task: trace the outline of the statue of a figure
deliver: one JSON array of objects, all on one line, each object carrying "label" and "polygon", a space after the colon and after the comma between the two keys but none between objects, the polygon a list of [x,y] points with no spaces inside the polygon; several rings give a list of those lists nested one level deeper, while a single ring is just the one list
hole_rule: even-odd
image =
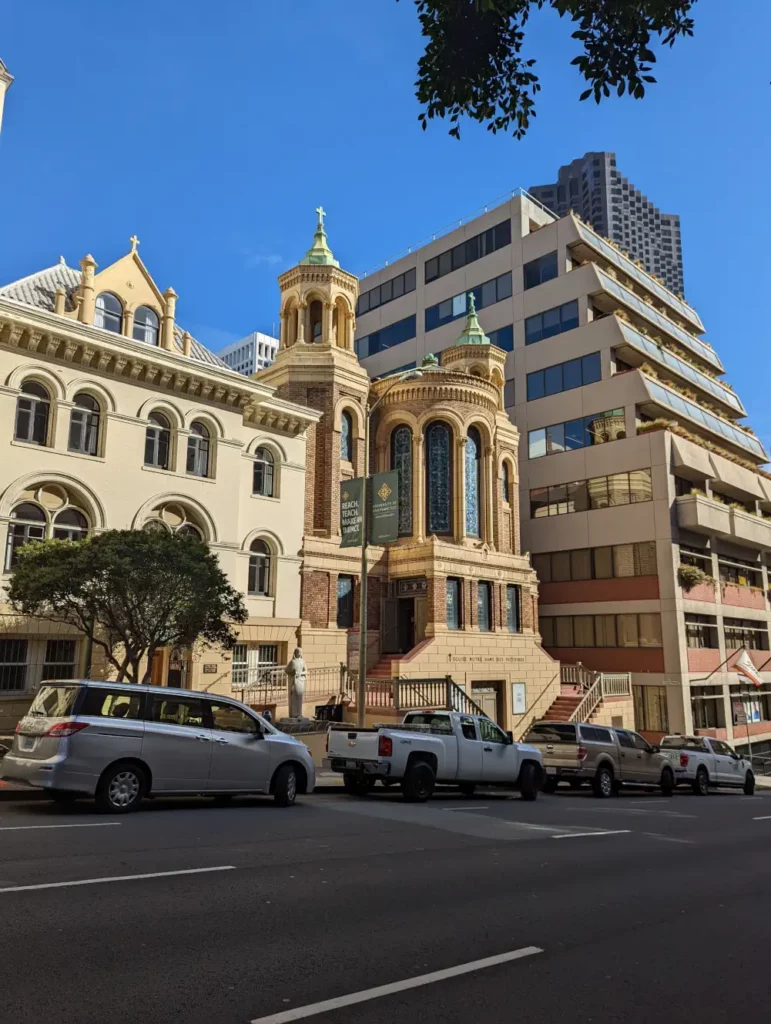
[{"label": "statue of a figure", "polygon": [[306,665],[302,656],[302,649],[296,646],[293,657],[286,667],[286,671],[289,678],[289,718],[302,718],[303,700],[305,691],[307,671]]}]

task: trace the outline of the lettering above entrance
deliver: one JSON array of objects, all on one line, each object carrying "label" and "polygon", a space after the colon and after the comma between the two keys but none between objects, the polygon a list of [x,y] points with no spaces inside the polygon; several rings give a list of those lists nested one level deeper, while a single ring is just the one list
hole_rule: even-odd
[{"label": "lettering above entrance", "polygon": [[397,581],[397,596],[402,597],[415,596],[428,593],[428,581],[426,578],[403,579]]}]

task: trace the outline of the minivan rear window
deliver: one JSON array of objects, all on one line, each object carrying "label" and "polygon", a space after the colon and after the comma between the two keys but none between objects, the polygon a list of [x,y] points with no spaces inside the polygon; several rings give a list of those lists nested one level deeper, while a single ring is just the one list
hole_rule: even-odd
[{"label": "minivan rear window", "polygon": [[577,743],[576,728],[575,724],[543,722],[535,725],[527,735],[525,742],[570,743]]},{"label": "minivan rear window", "polygon": [[100,687],[88,687],[79,715],[83,716],[104,717],[135,720],[140,718],[141,697],[139,693],[131,693],[124,690],[110,690]]},{"label": "minivan rear window", "polygon": [[51,717],[64,717],[72,714],[75,703],[77,699],[80,687],[76,685],[52,685],[44,684],[40,688],[31,705],[28,714],[32,716]]}]

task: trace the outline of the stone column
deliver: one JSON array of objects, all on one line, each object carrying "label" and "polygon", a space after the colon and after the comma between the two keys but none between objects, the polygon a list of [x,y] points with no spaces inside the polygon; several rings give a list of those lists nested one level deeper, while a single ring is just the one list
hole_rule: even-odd
[{"label": "stone column", "polygon": [[354,351],[355,321],[355,314],[346,311],[345,318],[345,324],[346,334],[344,347],[350,351]]},{"label": "stone column", "polygon": [[330,302],[324,302],[323,308],[322,344],[333,345],[333,321],[334,303]]},{"label": "stone column", "polygon": [[175,308],[176,301],[178,297],[173,288],[169,287],[164,293],[163,297],[165,301],[161,331],[161,348],[171,351],[174,351],[176,347],[174,341],[174,330]]},{"label": "stone column", "polygon": [[388,443],[381,443],[376,445],[376,451],[375,472],[383,472],[388,470]]},{"label": "stone column", "polygon": [[130,338],[133,336],[133,331],[135,311],[131,308],[126,307],[124,310],[123,321],[123,331],[124,335]]},{"label": "stone column", "polygon": [[282,312],[280,315],[280,325],[279,348],[281,350],[287,347],[288,318],[286,313]]},{"label": "stone column", "polygon": [[484,452],[484,473],[483,488],[480,486],[480,493],[484,492],[484,517],[483,540],[493,547],[497,547],[496,543],[495,530],[494,504],[498,488],[497,487],[498,482],[496,478],[494,457],[495,451],[494,446],[486,446]]},{"label": "stone column", "polygon": [[88,253],[80,262],[82,274],[79,292],[80,298],[78,309],[78,320],[83,323],[94,324],[95,300],[94,273],[97,265],[93,257]]},{"label": "stone column", "polygon": [[307,303],[303,302],[299,302],[297,310],[297,333],[296,342],[299,344],[305,343],[306,315],[308,307]]},{"label": "stone column", "polygon": [[424,442],[422,434],[413,434],[412,442],[413,472],[413,537],[421,543],[425,538],[426,532],[426,491]]}]

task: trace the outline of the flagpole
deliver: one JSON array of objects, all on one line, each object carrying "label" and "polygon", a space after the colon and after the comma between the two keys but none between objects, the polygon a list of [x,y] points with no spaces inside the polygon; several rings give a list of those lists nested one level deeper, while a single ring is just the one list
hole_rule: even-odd
[{"label": "flagpole", "polygon": [[[742,673],[742,689],[739,695],[743,705],[745,717],[745,723],[750,761],[752,757],[752,746],[749,727],[749,720],[747,712],[748,703],[751,695],[746,690],[746,676]],[[705,683],[717,672],[726,665],[733,658],[742,651],[747,651],[746,645],[742,643],[741,647],[731,653],[724,661],[705,677],[699,679],[691,680],[691,684],[696,683]],[[762,665],[755,670],[759,673],[771,660],[771,654]],[[729,685],[729,699],[730,697],[730,683]]]}]

